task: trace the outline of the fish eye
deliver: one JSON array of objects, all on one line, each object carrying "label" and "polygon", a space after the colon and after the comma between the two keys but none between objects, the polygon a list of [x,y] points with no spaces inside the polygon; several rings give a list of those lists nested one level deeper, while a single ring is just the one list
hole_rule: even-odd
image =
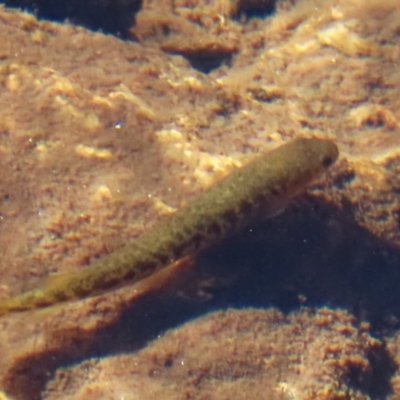
[{"label": "fish eye", "polygon": [[334,161],[332,157],[328,155],[326,156],[322,159],[322,165],[326,168],[330,167],[333,163]]}]

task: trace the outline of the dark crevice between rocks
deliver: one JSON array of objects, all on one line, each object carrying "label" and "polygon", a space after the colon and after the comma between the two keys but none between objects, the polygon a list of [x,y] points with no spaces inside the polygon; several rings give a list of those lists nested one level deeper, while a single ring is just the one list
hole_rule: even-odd
[{"label": "dark crevice between rocks", "polygon": [[[132,33],[132,28],[135,23],[135,15],[142,7],[143,0],[62,0],[58,1],[46,0],[6,0],[2,3],[8,7],[16,8],[33,13],[40,20],[48,20],[56,22],[62,22],[67,21],[72,24],[79,25],[94,31],[99,31],[112,34],[126,40],[137,40]],[[203,37],[196,42],[196,37],[188,38],[185,34],[181,34],[172,46],[166,42],[161,48],[168,53],[181,55],[186,58],[194,69],[207,74],[223,65],[230,65],[233,54],[238,51],[237,45],[212,37],[205,41]],[[289,0],[276,1],[272,0],[241,0],[232,5],[232,13],[231,18],[238,20],[255,17],[263,18],[272,14],[279,4],[289,2]],[[188,45],[181,48],[180,42],[186,43],[190,39]],[[166,38],[169,32],[165,32]],[[208,35],[205,30],[204,35]]]},{"label": "dark crevice between rocks", "polygon": [[57,22],[62,22],[67,21],[73,24],[80,25],[95,31],[100,31],[113,34],[122,38],[129,38],[128,30],[134,23],[135,14],[139,11],[142,5],[142,0],[88,0],[84,1],[78,0],[10,0],[6,0],[2,3],[11,8],[18,8],[35,14],[38,19],[45,19]]},{"label": "dark crevice between rocks", "polygon": [[251,18],[255,17],[262,18],[267,16],[271,14],[275,11],[277,0],[239,0],[237,6],[238,8],[237,15],[239,18],[245,16],[243,17]]},{"label": "dark crevice between rocks", "polygon": [[232,54],[202,54],[200,53],[198,54],[187,55],[186,58],[189,62],[193,68],[203,73],[207,74],[216,69],[224,65],[230,66],[232,58]]},{"label": "dark crevice between rocks", "polygon": [[232,56],[239,50],[235,47],[229,46],[220,46],[211,42],[209,47],[203,45],[199,47],[197,46],[189,47],[182,49],[165,44],[161,46],[161,49],[167,53],[176,55],[180,55],[187,59],[192,67],[193,68],[203,73],[207,74],[223,65],[231,66]]},{"label": "dark crevice between rocks", "polygon": [[[307,197],[278,217],[258,224],[212,249],[199,255],[196,268],[192,268],[188,276],[180,277],[176,286],[146,296],[127,306],[118,320],[91,331],[77,328],[72,331],[59,330],[49,337],[49,351],[42,351],[18,360],[11,366],[3,380],[5,391],[17,400],[39,400],[41,392],[59,367],[71,365],[91,357],[111,355],[136,351],[167,330],[211,311],[229,308],[259,307],[263,308],[276,307],[286,313],[294,311],[303,306],[313,308],[323,307],[344,308],[361,320],[371,322],[373,335],[378,338],[393,328],[393,321],[400,321],[400,252],[360,227],[354,220],[349,208],[338,209],[315,197]],[[361,370],[350,371],[348,378],[353,385],[360,387],[373,398],[383,398],[390,393],[390,379],[394,371],[394,364],[382,339],[381,346],[375,346],[370,356],[372,369],[366,372]]]},{"label": "dark crevice between rocks", "polygon": [[[81,25],[89,29],[113,34],[125,38],[129,38],[128,29],[134,25],[134,16],[142,7],[143,0],[60,0],[56,1],[48,0],[7,0],[0,2],[8,7],[21,9],[35,14],[40,19],[45,19],[58,22],[68,21],[74,24]],[[237,18],[244,17],[248,18],[257,17],[266,17],[275,11],[277,0],[239,0],[233,7],[237,9],[234,13]],[[294,0],[280,0],[280,3],[292,3]]]}]

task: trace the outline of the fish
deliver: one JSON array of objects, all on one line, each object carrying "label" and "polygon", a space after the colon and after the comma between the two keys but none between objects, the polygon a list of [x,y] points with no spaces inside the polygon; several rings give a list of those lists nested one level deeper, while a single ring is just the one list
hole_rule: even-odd
[{"label": "fish", "polygon": [[181,259],[195,256],[199,252],[214,245],[258,219],[273,216],[285,208],[291,200],[305,190],[312,181],[322,176],[340,155],[336,144],[330,140],[317,138],[298,138],[280,146],[274,150],[256,155],[252,161],[237,169],[202,193],[191,202],[163,220],[128,244],[97,261],[77,271],[51,276],[44,285],[0,301],[0,316],[13,312],[37,309],[68,301],[84,299],[125,285],[140,281]]}]

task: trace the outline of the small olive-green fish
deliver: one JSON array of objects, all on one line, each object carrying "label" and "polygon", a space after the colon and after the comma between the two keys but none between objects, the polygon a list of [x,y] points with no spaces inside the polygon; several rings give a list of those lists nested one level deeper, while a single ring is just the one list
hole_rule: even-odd
[{"label": "small olive-green fish", "polygon": [[327,170],[338,158],[338,149],[332,141],[313,138],[307,139],[302,138],[290,142],[270,152],[261,155],[245,166],[235,171],[200,195],[193,201],[126,246],[110,254],[97,262],[79,271],[50,278],[44,287],[31,290],[6,300],[0,301],[0,316],[9,312],[39,308],[70,300],[84,298],[119,285],[139,281],[178,260],[208,247],[237,231],[256,218],[273,215],[284,208],[289,200],[304,190],[309,183]]}]

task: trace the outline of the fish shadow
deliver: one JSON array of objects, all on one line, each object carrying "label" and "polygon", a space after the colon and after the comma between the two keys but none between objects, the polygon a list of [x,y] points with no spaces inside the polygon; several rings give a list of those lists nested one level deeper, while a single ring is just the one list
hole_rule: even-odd
[{"label": "fish shadow", "polygon": [[[352,208],[344,206],[339,209],[321,199],[307,195],[279,216],[252,225],[217,246],[198,255],[195,266],[178,277],[170,286],[144,296],[131,304],[127,304],[116,322],[89,332],[75,332],[73,341],[64,341],[60,348],[29,355],[19,360],[8,372],[10,379],[6,380],[6,392],[18,399],[40,399],[40,393],[57,368],[79,362],[90,357],[101,357],[136,351],[164,332],[211,311],[230,308],[243,308],[252,307],[263,308],[276,307],[286,314],[295,311],[302,307],[313,309],[324,307],[345,309],[360,321],[370,322],[372,333],[378,338],[395,333],[400,326],[400,252],[398,248],[373,235],[356,223]],[[385,398],[390,392],[390,378],[395,370],[395,363],[383,343],[377,354],[371,355],[373,368],[375,372],[373,382],[367,389],[371,398]],[[25,393],[21,387],[29,388]]]}]

